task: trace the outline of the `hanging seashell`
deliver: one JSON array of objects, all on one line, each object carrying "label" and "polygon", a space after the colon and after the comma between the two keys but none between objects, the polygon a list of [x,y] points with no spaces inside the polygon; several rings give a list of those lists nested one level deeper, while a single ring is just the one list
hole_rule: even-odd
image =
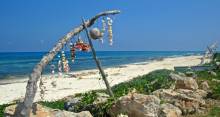
[{"label": "hanging seashell", "polygon": [[109,43],[109,45],[112,45],[113,43],[113,37],[112,28],[112,24],[113,22],[111,18],[107,17],[108,33]]},{"label": "hanging seashell", "polygon": [[60,59],[58,62],[58,74],[60,78],[62,75],[62,61]]},{"label": "hanging seashell", "polygon": [[101,30],[103,34],[105,32],[106,28],[106,22],[104,18],[100,21],[102,21],[102,30]]},{"label": "hanging seashell", "polygon": [[98,39],[102,38],[103,37],[103,33],[97,28],[92,28],[89,33],[90,33],[90,37],[95,40]]},{"label": "hanging seashell", "polygon": [[66,60],[63,62],[63,66],[64,72],[68,73],[70,69],[68,64],[68,60]]},{"label": "hanging seashell", "polygon": [[75,48],[73,44],[71,42],[70,44],[70,49],[71,59],[73,63],[74,61],[76,56],[75,55]]},{"label": "hanging seashell", "polygon": [[55,70],[56,66],[55,68],[55,65],[52,64],[50,67],[52,76],[50,77],[54,78]]},{"label": "hanging seashell", "polygon": [[68,64],[68,60],[66,60],[65,54],[63,50],[61,53],[61,55],[63,67],[64,72],[68,73],[70,69]]}]

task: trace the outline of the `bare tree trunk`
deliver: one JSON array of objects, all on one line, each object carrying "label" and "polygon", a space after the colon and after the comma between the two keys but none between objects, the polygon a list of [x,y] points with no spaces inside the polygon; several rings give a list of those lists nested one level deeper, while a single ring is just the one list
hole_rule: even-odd
[{"label": "bare tree trunk", "polygon": [[[56,55],[71,38],[81,32],[84,28],[83,24],[80,25],[80,26],[72,30],[63,37],[58,42],[52,49],[49,53],[44,56],[38,64],[34,67],[33,72],[29,75],[29,79],[26,88],[26,92],[25,96],[24,101],[17,106],[16,111],[14,116],[19,117],[29,117],[30,111],[32,107],[33,101],[37,91],[37,83],[40,77],[42,72],[45,67]],[[120,13],[120,11],[116,10],[112,10],[114,11],[108,11],[100,13],[95,16],[89,20],[85,22],[85,26],[88,27],[92,26],[97,19],[103,16],[112,15],[114,15]]]}]

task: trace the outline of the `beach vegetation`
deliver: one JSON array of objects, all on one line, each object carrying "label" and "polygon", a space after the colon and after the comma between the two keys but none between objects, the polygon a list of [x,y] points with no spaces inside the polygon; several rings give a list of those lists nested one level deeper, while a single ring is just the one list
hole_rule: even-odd
[{"label": "beach vegetation", "polygon": [[[114,98],[110,98],[106,101],[103,103],[94,104],[94,103],[97,98],[97,94],[95,93],[107,93],[106,91],[102,90],[91,91],[86,93],[83,93],[75,95],[75,97],[80,97],[82,98],[80,102],[75,105],[74,108],[73,112],[77,112],[84,111],[86,110],[91,112],[93,116],[108,116],[108,114],[107,112],[114,102],[116,100],[120,97],[126,95],[130,92],[131,92],[135,89],[136,92],[145,94],[149,94],[154,91],[161,88],[169,88],[173,81],[168,78],[170,73],[172,72],[171,70],[167,70],[163,69],[164,70],[157,70],[150,73],[146,75],[140,76],[137,77],[129,81],[121,83],[112,87],[112,90],[114,94]],[[43,105],[51,108],[64,110],[64,105],[65,101],[63,100],[57,100],[59,101],[49,102],[41,102]]]},{"label": "beach vegetation", "polygon": [[[163,88],[163,89],[170,88],[170,87],[174,82],[173,80],[169,79],[169,74],[175,71],[168,70],[162,69],[164,70],[157,70],[145,75],[141,76],[139,76],[129,81],[118,84],[112,87],[112,90],[114,94],[114,98],[109,97],[107,100],[101,103],[96,103],[96,101],[98,97],[97,93],[108,93],[104,90],[99,90],[91,91],[84,93],[79,93],[74,95],[73,98],[76,97],[80,97],[81,100],[77,103],[74,106],[73,112],[88,111],[94,116],[108,116],[108,111],[112,105],[115,101],[116,100],[122,96],[126,95],[130,92],[134,91],[138,93],[146,94],[150,94],[154,91]],[[207,81],[210,87],[212,93],[209,96],[209,98],[216,99],[220,100],[220,86],[218,82],[214,81],[213,80],[213,79],[220,80],[220,70],[215,69],[217,70],[212,71],[216,73],[216,75],[211,74],[209,70],[201,71],[194,71],[197,76],[197,80],[199,84],[204,81]],[[42,102],[37,102],[45,106],[55,109],[65,110],[64,106],[66,101],[66,99],[61,99],[63,100],[59,100],[51,102],[44,101]],[[212,107],[206,117],[210,117],[212,116],[219,115],[220,109],[219,107]],[[8,105],[1,105],[0,108],[0,116],[2,116],[5,107],[10,106]],[[162,99],[161,104],[165,103]]]},{"label": "beach vegetation", "polygon": [[210,71],[197,71],[196,73],[198,78],[197,79],[197,80],[199,84],[204,81],[207,81],[210,87],[212,93],[208,96],[210,96],[210,98],[216,99],[220,99],[220,82],[217,82],[218,80],[220,81],[220,70],[214,70],[214,71],[216,74],[216,76],[211,74]]},{"label": "beach vegetation", "polygon": [[5,108],[13,104],[2,104],[4,105],[0,105],[0,117],[3,117]]}]

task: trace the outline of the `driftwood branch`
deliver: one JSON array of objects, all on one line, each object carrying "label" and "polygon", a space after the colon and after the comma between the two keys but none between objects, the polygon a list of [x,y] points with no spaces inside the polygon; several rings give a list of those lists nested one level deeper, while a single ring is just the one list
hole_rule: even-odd
[{"label": "driftwood branch", "polygon": [[[49,53],[44,56],[41,60],[34,68],[32,72],[29,76],[29,80],[28,80],[26,88],[26,92],[25,96],[24,101],[17,106],[15,114],[16,117],[29,117],[30,110],[31,110],[35,95],[36,95],[37,89],[37,83],[40,77],[42,72],[45,67],[56,55],[64,46],[72,37],[78,34],[85,29],[84,24],[81,24],[81,25],[76,28],[75,28],[68,33],[62,38],[58,41],[58,42],[52,49]],[[113,10],[111,11],[101,12],[89,20],[85,22],[85,26],[88,27],[92,26],[95,22],[98,19],[103,16],[112,15],[114,15],[119,13],[121,12],[117,10]]]}]

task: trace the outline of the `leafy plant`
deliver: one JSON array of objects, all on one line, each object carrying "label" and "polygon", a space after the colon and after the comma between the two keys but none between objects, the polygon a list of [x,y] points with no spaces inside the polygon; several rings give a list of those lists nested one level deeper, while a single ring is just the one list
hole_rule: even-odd
[{"label": "leafy plant", "polygon": [[13,104],[2,104],[4,105],[0,105],[0,117],[3,117],[5,108]]},{"label": "leafy plant", "polygon": [[[96,92],[105,92],[104,90],[92,91],[75,95],[75,97],[81,97],[81,101],[74,106],[74,112],[86,111],[84,110],[86,110],[91,112],[93,116],[100,117],[104,116],[108,116],[108,114],[107,112],[112,105],[116,99],[129,93],[131,90],[136,89],[137,92],[147,94],[151,93],[151,92],[161,88],[169,88],[170,86],[173,82],[172,81],[168,79],[168,77],[171,72],[170,70],[157,70],[146,75],[140,76],[137,77],[127,82],[124,82],[114,86],[112,89],[115,96],[114,98],[109,98],[106,102],[97,104],[93,104],[96,99],[97,99],[97,95]],[[64,108],[64,100],[58,100],[60,101],[50,102],[41,102],[42,104],[51,108],[59,109],[63,110]]]}]

